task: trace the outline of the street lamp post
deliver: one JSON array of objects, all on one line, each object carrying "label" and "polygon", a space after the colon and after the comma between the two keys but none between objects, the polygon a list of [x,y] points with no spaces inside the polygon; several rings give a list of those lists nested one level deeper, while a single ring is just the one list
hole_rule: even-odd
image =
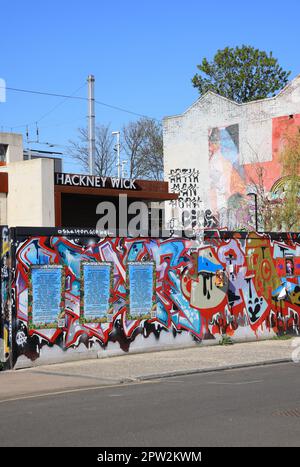
[{"label": "street lamp post", "polygon": [[117,164],[118,178],[121,178],[121,169],[120,152],[120,131],[115,131],[111,133],[113,134],[111,135],[116,136],[117,140],[116,146],[117,156]]},{"label": "street lamp post", "polygon": [[88,82],[88,137],[89,159],[89,175],[95,175],[95,106],[94,91],[94,87],[95,79],[93,75],[89,75],[87,80]]},{"label": "street lamp post", "polygon": [[258,231],[258,210],[257,197],[257,193],[247,193],[247,196],[254,196],[255,206],[255,227],[257,233]]}]

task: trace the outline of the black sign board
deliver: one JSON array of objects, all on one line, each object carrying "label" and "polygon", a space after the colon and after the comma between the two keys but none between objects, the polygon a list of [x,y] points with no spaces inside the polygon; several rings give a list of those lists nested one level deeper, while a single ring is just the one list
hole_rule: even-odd
[{"label": "black sign board", "polygon": [[75,174],[56,172],[55,175],[55,185],[71,186],[78,187],[103,188],[112,188],[119,189],[136,190],[137,188],[135,183],[136,181],[132,179],[119,178],[115,177],[110,177],[89,175],[79,174]]}]

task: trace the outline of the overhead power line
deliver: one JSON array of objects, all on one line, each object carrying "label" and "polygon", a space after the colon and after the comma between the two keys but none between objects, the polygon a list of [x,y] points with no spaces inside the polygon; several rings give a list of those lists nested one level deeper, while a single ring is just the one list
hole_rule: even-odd
[{"label": "overhead power line", "polygon": [[[71,99],[82,100],[86,101],[89,99],[86,97],[72,95],[68,95],[55,93],[40,91],[24,89],[8,87],[6,87],[6,90],[17,92],[29,93],[38,95],[42,95],[54,97],[60,97],[66,99]],[[159,121],[157,118],[148,116],[147,115],[138,113],[125,108],[105,103],[101,101],[95,100],[96,104],[100,105],[119,111],[144,118],[150,118],[154,120]]]},{"label": "overhead power line", "polygon": [[78,96],[70,95],[68,95],[53,93],[48,92],[31,90],[17,88],[7,87],[6,85],[6,90],[10,90],[11,91],[28,93],[42,95],[50,96],[55,97],[67,98],[72,99],[87,100],[87,98]]},{"label": "overhead power line", "polygon": [[[55,106],[46,113],[41,116],[37,121],[37,123],[39,122],[62,105],[69,99],[69,97],[66,97]],[[74,97],[76,93],[84,87],[85,87],[85,84],[83,84],[72,93],[70,98],[72,98]]]},{"label": "overhead power line", "polygon": [[125,109],[121,107],[116,106],[104,103],[104,102],[99,101],[95,100],[96,105],[97,104],[111,108],[115,110],[121,111],[130,114],[141,117],[146,118],[150,118],[154,120],[158,120],[157,119],[153,117],[149,117],[149,116]]},{"label": "overhead power line", "polygon": [[[25,127],[27,128],[35,124],[37,126],[38,123],[47,116],[54,111],[59,107],[65,103],[69,98],[70,97],[66,97],[57,104],[47,112],[44,114],[38,119],[30,123],[26,122],[28,123],[21,125],[9,126],[13,129]],[[72,93],[70,98],[71,98],[81,89],[85,86],[85,83],[78,88]]]}]

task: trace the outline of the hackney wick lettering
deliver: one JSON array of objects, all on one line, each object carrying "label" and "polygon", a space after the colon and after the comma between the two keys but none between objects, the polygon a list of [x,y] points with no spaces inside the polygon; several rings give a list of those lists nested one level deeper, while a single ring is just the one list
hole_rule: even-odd
[{"label": "hackney wick lettering", "polygon": [[82,187],[106,188],[127,189],[136,191],[137,187],[135,183],[136,181],[132,179],[113,178],[109,177],[86,175],[64,173],[57,172],[55,175],[55,185],[75,186]]}]

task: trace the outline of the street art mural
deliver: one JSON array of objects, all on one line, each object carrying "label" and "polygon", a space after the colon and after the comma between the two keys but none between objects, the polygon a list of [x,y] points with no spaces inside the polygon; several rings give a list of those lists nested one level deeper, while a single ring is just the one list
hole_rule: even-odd
[{"label": "street art mural", "polygon": [[282,173],[282,165],[280,159],[282,151],[288,141],[288,137],[298,131],[300,127],[300,114],[277,117],[272,119],[272,151],[270,160],[260,159],[262,155],[254,153],[252,163],[243,163],[239,148],[239,126],[236,124],[225,127],[211,128],[208,133],[210,189],[209,194],[209,208],[206,212],[207,221],[205,223],[207,228],[227,228],[233,230],[243,228],[249,230],[254,229],[255,224],[254,217],[254,206],[247,194],[256,190],[257,188],[265,193],[278,194],[284,185],[284,179]]},{"label": "street art mural", "polygon": [[210,187],[210,207],[212,211],[218,213],[224,209],[232,207],[238,207],[245,192],[245,174],[244,169],[239,160],[239,127],[237,123],[226,127],[213,128],[209,130],[208,140],[209,144],[209,165]]},{"label": "street art mural", "polygon": [[[285,333],[300,334],[300,235],[270,236],[265,234],[210,231],[206,233],[205,243],[200,247],[193,240],[184,238],[114,238],[43,236],[19,237],[14,239],[14,261],[12,289],[13,329],[12,361],[15,367],[27,366],[35,362],[45,363],[49,357],[57,361],[68,360],[70,353],[96,352],[100,356],[112,347],[120,353],[127,352],[139,341],[139,351],[146,350],[148,339],[157,350],[165,343],[165,336],[175,345],[184,336],[189,337],[188,345],[210,341],[217,343],[225,334],[235,340],[266,338]],[[52,267],[55,275],[45,286],[45,276],[39,272],[33,283],[32,271],[50,271]],[[51,325],[38,325],[43,316]],[[59,350],[53,358],[53,349]]]},{"label": "street art mural", "polygon": [[11,338],[11,321],[9,293],[9,281],[10,259],[9,252],[10,248],[9,239],[9,229],[5,226],[1,228],[0,242],[1,254],[0,260],[1,290],[0,294],[1,298],[0,317],[0,366],[7,367],[10,354]]},{"label": "street art mural", "polygon": [[280,160],[281,154],[283,149],[287,143],[288,137],[299,131],[300,125],[300,114],[277,117],[272,119],[272,158],[270,161],[260,162],[253,162],[255,163],[245,165],[246,179],[249,184],[251,180],[257,180],[257,165],[259,164],[263,169],[263,184],[266,192],[273,192],[278,183],[281,179],[282,175],[282,168]]}]

